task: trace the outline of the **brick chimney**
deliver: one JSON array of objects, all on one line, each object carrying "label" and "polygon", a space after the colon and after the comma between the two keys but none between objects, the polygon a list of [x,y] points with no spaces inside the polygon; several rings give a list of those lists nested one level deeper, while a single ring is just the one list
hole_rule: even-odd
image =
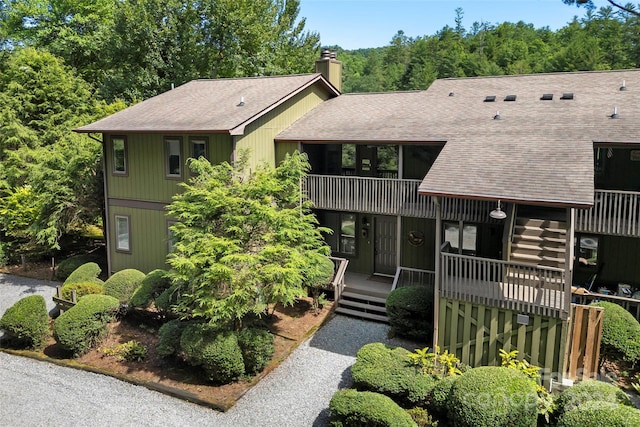
[{"label": "brick chimney", "polygon": [[341,91],[342,77],[342,63],[336,59],[336,51],[325,48],[322,50],[320,59],[316,60],[315,65],[315,69],[317,73],[321,73],[338,91]]}]

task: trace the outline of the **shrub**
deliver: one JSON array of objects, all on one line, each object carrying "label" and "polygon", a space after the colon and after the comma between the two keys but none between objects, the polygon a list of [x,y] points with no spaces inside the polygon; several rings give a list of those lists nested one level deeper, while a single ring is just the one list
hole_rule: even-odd
[{"label": "shrub", "polygon": [[312,308],[316,314],[323,304],[321,291],[327,288],[334,275],[334,264],[332,260],[321,254],[315,254],[316,256],[310,259],[310,262],[305,273],[306,277],[305,284],[310,291],[312,298]]},{"label": "shrub", "polygon": [[172,306],[177,303],[177,299],[178,295],[175,288],[171,286],[160,294],[154,301],[156,308],[162,312],[169,313],[173,312]]},{"label": "shrub", "polygon": [[72,301],[72,291],[75,290],[76,292],[76,297],[79,298],[86,295],[97,294],[104,294],[104,285],[94,282],[78,282],[76,283],[68,283],[62,286],[61,290],[61,294],[62,298],[68,301]]},{"label": "shrub", "polygon": [[83,354],[99,341],[106,331],[106,325],[114,316],[119,307],[119,301],[111,296],[103,295],[88,295],[79,299],[78,304],[62,314],[55,321],[53,327],[55,340],[66,350],[69,351],[75,356]]},{"label": "shrub", "polygon": [[130,305],[133,307],[141,307],[146,308],[163,292],[170,287],[171,282],[170,281],[165,270],[157,269],[148,273],[133,293],[130,300]]},{"label": "shrub", "polygon": [[408,414],[389,397],[376,393],[367,391],[361,392],[351,389],[339,390],[334,394],[329,404],[330,414],[330,425],[337,427],[383,427],[387,426],[400,427],[406,426],[408,427],[417,425]]},{"label": "shrub", "polygon": [[423,375],[419,370],[409,364],[409,351],[401,347],[393,348],[388,347],[381,343],[372,343],[364,346],[358,351],[356,361],[352,368],[352,374],[355,387],[361,390],[373,391],[384,394],[392,398],[401,405],[409,407],[425,404],[428,394],[435,385],[437,380],[430,376]]},{"label": "shrub", "polygon": [[125,269],[114,274],[105,282],[104,286],[105,294],[118,299],[122,303],[128,303],[133,293],[140,284],[145,279],[145,274],[139,270],[133,269]]},{"label": "shrub", "polygon": [[430,287],[416,286],[410,286],[397,288],[388,295],[386,302],[386,310],[390,325],[390,333],[423,341],[430,341],[433,333],[433,291]]},{"label": "shrub", "polygon": [[238,342],[243,356],[245,371],[248,375],[253,375],[263,370],[270,360],[275,350],[274,343],[274,336],[267,330],[255,328],[247,328],[238,333]]},{"label": "shrub", "polygon": [[604,314],[601,347],[601,352],[604,357],[611,360],[617,360],[621,359],[628,362],[634,363],[640,359],[640,323],[626,310],[622,307],[614,303],[606,302],[595,302],[591,305],[605,308]]},{"label": "shrub", "polygon": [[580,405],[564,413],[560,418],[557,424],[558,427],[599,427],[603,426],[612,427],[623,427],[640,426],[640,410],[613,402],[591,401]]},{"label": "shrub", "polygon": [[71,283],[90,282],[104,284],[104,282],[98,278],[98,277],[102,270],[97,263],[93,262],[89,262],[84,264],[83,264],[74,270],[67,278],[64,282],[64,286]]},{"label": "shrub", "polygon": [[43,346],[49,330],[48,325],[49,319],[45,301],[41,295],[31,295],[18,300],[14,305],[8,308],[0,320],[0,329],[4,330],[6,334],[5,336],[12,345],[21,348],[30,348],[35,349]]},{"label": "shrub", "polygon": [[223,331],[206,324],[192,323],[186,326],[181,336],[180,345],[186,361],[193,366],[202,366],[209,381],[218,384],[227,384],[237,379],[244,374],[244,364],[241,350],[238,343],[237,335],[231,332]]},{"label": "shrub", "polygon": [[438,421],[434,421],[433,419],[425,409],[420,407],[416,407],[411,409],[406,410],[407,413],[417,425],[419,427],[438,427]]},{"label": "shrub", "polygon": [[156,354],[160,357],[164,358],[176,355],[180,348],[180,341],[182,333],[187,323],[183,322],[178,319],[174,319],[162,325],[158,331],[158,340],[156,346]]},{"label": "shrub", "polygon": [[55,279],[59,281],[64,281],[79,267],[87,263],[96,263],[96,265],[100,265],[98,263],[102,261],[102,257],[98,255],[94,254],[82,254],[72,256],[60,262],[57,266],[55,272]]},{"label": "shrub", "polygon": [[455,426],[484,427],[506,426],[515,427],[530,427],[536,425],[538,414],[536,386],[523,374],[513,369],[491,366],[472,368],[456,379],[452,387],[448,409],[449,418]]},{"label": "shrub", "polygon": [[557,398],[557,413],[560,415],[590,401],[594,401],[607,402],[631,406],[632,404],[628,396],[623,391],[613,384],[592,380],[586,380],[580,382],[573,386],[563,391]]},{"label": "shrub", "polygon": [[453,376],[447,376],[437,382],[428,395],[428,408],[433,412],[440,415],[446,415],[452,387],[457,377]]},{"label": "shrub", "polygon": [[110,356],[115,356],[118,360],[123,361],[131,361],[140,362],[144,360],[147,354],[147,348],[143,344],[135,340],[131,340],[124,343],[119,344],[113,348],[108,348],[104,349],[104,354]]}]

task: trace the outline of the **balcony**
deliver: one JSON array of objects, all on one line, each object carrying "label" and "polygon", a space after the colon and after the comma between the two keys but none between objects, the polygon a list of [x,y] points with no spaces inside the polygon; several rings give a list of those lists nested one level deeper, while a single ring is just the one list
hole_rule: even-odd
[{"label": "balcony", "polygon": [[576,230],[580,232],[608,234],[613,235],[633,237],[640,237],[640,192],[604,190],[595,190],[594,205],[590,210],[577,210],[576,217]]},{"label": "balcony", "polygon": [[[422,180],[409,180],[386,178],[375,178],[351,176],[308,175],[304,187],[306,193],[317,209],[387,215],[395,215],[424,218],[436,218],[436,208],[431,197],[419,195],[417,190]],[[447,220],[461,220],[471,222],[494,222],[489,217],[488,213],[495,207],[495,202],[463,199],[442,198],[442,219]]]},{"label": "balcony", "polygon": [[498,308],[511,310],[526,314],[535,314],[566,319],[569,315],[571,292],[564,279],[564,270],[556,268],[535,266],[504,261],[447,253],[441,253],[440,260],[441,264],[440,296]]}]

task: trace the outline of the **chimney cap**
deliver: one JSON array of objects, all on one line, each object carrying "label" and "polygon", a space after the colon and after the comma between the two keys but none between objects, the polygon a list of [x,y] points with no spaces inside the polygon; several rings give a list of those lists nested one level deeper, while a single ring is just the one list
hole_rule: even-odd
[{"label": "chimney cap", "polygon": [[321,52],[321,59],[336,59],[336,51],[328,48],[323,48]]}]

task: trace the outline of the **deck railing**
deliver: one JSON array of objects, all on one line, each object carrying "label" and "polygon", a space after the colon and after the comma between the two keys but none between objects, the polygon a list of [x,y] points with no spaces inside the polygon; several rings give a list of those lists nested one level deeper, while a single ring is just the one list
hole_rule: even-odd
[{"label": "deck railing", "polygon": [[571,294],[565,283],[564,270],[550,267],[540,267],[497,260],[441,252],[440,296],[505,309],[513,310],[523,314],[535,314],[566,319],[569,314]]},{"label": "deck railing", "polygon": [[349,261],[344,258],[333,257],[329,257],[334,264],[334,276],[331,285],[334,290],[334,300],[339,301],[345,286],[345,282],[344,278],[346,271],[347,266]]},{"label": "deck railing", "polygon": [[393,291],[397,288],[405,286],[422,286],[433,287],[435,283],[435,273],[436,272],[405,267],[398,267],[395,275],[391,290]]},{"label": "deck railing", "polygon": [[[382,178],[373,178],[352,176],[308,175],[304,187],[307,195],[318,209],[388,215],[396,215],[425,218],[436,218],[436,207],[431,197],[417,194],[421,180],[413,180]],[[442,219],[447,220],[460,220],[472,222],[491,222],[489,212],[495,208],[495,204],[487,201],[462,199],[442,198]]]},{"label": "deck railing", "polygon": [[594,198],[594,206],[589,210],[578,209],[576,215],[576,230],[582,232],[600,233],[624,236],[640,237],[640,192],[604,190],[596,190]]}]

